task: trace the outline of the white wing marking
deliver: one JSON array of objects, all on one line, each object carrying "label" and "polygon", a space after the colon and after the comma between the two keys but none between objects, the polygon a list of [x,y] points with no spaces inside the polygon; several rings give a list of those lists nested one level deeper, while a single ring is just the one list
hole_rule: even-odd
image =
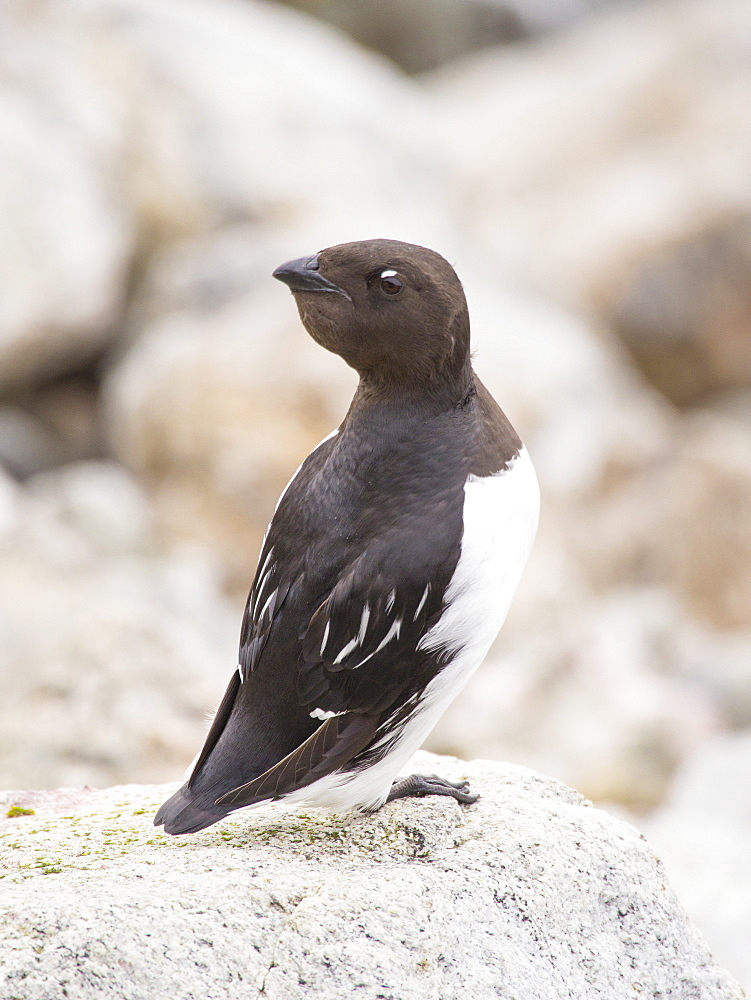
[{"label": "white wing marking", "polygon": [[278,588],[275,588],[271,593],[265,603],[258,617],[258,620],[262,619],[264,614],[268,610],[269,606],[278,592]]},{"label": "white wing marking", "polygon": [[[273,544],[269,549],[265,559],[261,568],[258,575],[259,580],[263,577],[269,565],[274,549]],[[258,591],[260,594],[261,587],[262,585],[259,584]]]},{"label": "white wing marking", "polygon": [[369,605],[367,602],[362,613],[358,637],[358,643],[360,646],[363,642],[365,637],[370,616],[370,610]]},{"label": "white wing marking", "polygon": [[376,650],[376,653],[383,649],[385,646],[391,639],[400,637],[399,636],[402,623],[402,619],[396,619],[386,636]]},{"label": "white wing marking", "polygon": [[[275,565],[273,563],[260,582],[255,594],[255,599],[254,603],[256,607],[261,599],[272,574]],[[263,613],[262,611],[260,615],[256,616],[254,608],[254,612],[253,616],[254,620],[259,620]]]},{"label": "white wing marking", "polygon": [[324,650],[328,639],[330,628],[330,619],[326,624],[322,643],[320,651],[320,656],[323,656]]},{"label": "white wing marking", "polygon": [[413,622],[416,621],[429,595],[431,589],[431,585],[432,584],[428,583],[424,591],[420,601],[416,610],[413,617]]},{"label": "white wing marking", "polygon": [[[338,664],[351,652],[364,641],[370,616],[370,611],[369,604],[366,603],[363,609],[358,634],[344,646],[334,661],[334,664]],[[326,633],[328,635],[328,623]],[[321,652],[323,652],[323,646]]]},{"label": "white wing marking", "polygon": [[273,567],[270,563],[275,546],[271,546],[257,575],[257,583],[252,592],[251,613],[252,620],[257,622],[256,610],[259,601],[267,583]]},{"label": "white wing marking", "polygon": [[351,652],[359,645],[358,635],[356,636],[345,645],[333,662],[335,664],[339,663]]},{"label": "white wing marking", "polygon": [[370,659],[383,649],[393,638],[397,637],[398,639],[402,623],[402,619],[397,619],[393,624],[386,636],[375,650],[361,661],[353,666],[352,669],[357,669],[366,663]]}]

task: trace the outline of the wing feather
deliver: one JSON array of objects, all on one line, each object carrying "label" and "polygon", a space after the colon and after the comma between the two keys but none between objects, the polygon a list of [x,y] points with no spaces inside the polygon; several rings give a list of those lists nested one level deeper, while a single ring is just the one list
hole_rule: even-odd
[{"label": "wing feather", "polygon": [[285,576],[284,569],[286,564],[284,560],[273,560],[274,545],[267,539],[259,561],[259,567],[248,597],[242,623],[238,661],[240,680],[245,681],[255,668],[269,638],[273,622],[282,609],[294,580],[289,576]]},{"label": "wing feather", "polygon": [[418,644],[433,620],[440,612],[445,583],[439,584],[425,572],[407,571],[400,565],[379,565],[378,553],[366,550],[339,579],[325,600],[320,603],[301,636],[303,659],[296,688],[301,702],[317,715],[328,712],[379,712],[392,703],[409,684],[419,657]]},{"label": "wing feather", "polygon": [[378,726],[378,718],[362,715],[351,715],[328,719],[298,748],[255,779],[225,794],[215,801],[217,805],[243,806],[270,799],[277,799],[307,785],[335,771],[367,746],[372,739]]}]

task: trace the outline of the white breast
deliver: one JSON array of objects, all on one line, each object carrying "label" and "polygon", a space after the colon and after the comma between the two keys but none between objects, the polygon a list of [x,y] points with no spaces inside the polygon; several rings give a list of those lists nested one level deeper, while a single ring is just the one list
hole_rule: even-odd
[{"label": "white breast", "polygon": [[537,529],[539,510],[539,488],[533,467],[526,449],[522,449],[510,467],[504,472],[485,478],[470,476],[466,484],[463,517],[464,528],[460,558],[445,596],[446,610],[437,624],[425,636],[419,645],[426,649],[446,648],[456,654],[450,663],[426,688],[426,708],[433,702],[441,702],[441,712],[464,685],[485,656],[504,622],[528,559]]},{"label": "white breast", "polygon": [[539,489],[533,466],[524,448],[508,469],[499,474],[483,478],[470,476],[464,488],[463,531],[460,558],[445,596],[446,610],[437,624],[426,634],[419,645],[425,649],[447,648],[453,655],[446,667],[431,681],[417,710],[405,726],[395,746],[384,759],[356,774],[335,773],[290,796],[290,801],[301,800],[335,809],[374,808],[384,803],[392,782],[481,663],[504,622],[527,561],[536,532],[539,512]]}]

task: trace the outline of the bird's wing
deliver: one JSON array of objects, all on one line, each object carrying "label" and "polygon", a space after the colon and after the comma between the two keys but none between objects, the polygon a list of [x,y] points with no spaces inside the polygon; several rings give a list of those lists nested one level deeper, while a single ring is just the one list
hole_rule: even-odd
[{"label": "bird's wing", "polygon": [[[390,568],[368,549],[343,574],[309,620],[301,638],[297,691],[300,702],[312,717],[323,720],[317,730],[295,750],[256,778],[224,794],[215,804],[237,807],[284,796],[344,767],[371,743],[383,719],[383,712],[396,702],[413,680],[420,661],[419,642],[441,611],[446,573],[406,573],[393,560]],[[259,573],[259,585],[251,595],[247,616],[248,631],[245,644],[250,670],[262,655],[275,613],[279,614],[291,584],[279,584],[274,577],[273,554],[267,564],[268,583]]]},{"label": "bird's wing", "polygon": [[216,805],[230,805],[237,807],[271,799],[277,799],[309,784],[344,765],[366,747],[373,737],[378,726],[378,719],[371,716],[351,715],[328,719],[299,747],[258,777],[226,793],[216,800]]},{"label": "bird's wing", "polygon": [[386,541],[365,550],[348,568],[313,614],[301,639],[303,656],[297,688],[301,703],[313,717],[325,718],[331,713],[356,712],[375,714],[388,708],[413,679],[420,641],[440,611],[448,574],[431,565],[407,565],[396,550]]},{"label": "bird's wing", "polygon": [[[448,575],[438,566],[405,567],[403,561],[393,555],[388,539],[380,539],[346,566],[326,597],[305,621],[300,637],[302,656],[299,669],[298,690],[301,704],[320,713],[320,717],[345,711],[378,712],[381,702],[393,699],[389,681],[403,683],[405,674],[397,665],[416,653],[419,641],[440,609]],[[248,598],[241,631],[239,660],[241,677],[246,680],[257,665],[267,643],[274,620],[281,613],[290,590],[301,574],[282,557],[275,561],[275,547],[266,543],[259,562],[259,568]]]},{"label": "bird's wing", "polygon": [[238,667],[241,680],[246,680],[254,670],[269,638],[272,624],[280,612],[290,590],[303,573],[306,525],[294,521],[291,533],[285,524],[283,514],[304,509],[306,492],[312,479],[320,472],[334,444],[336,430],[326,438],[306,457],[281,494],[275,513],[266,531],[257,569],[248,597],[242,621]]},{"label": "bird's wing", "polygon": [[298,573],[283,556],[277,557],[277,547],[274,543],[273,534],[269,530],[261,552],[258,568],[247,601],[242,621],[239,652],[238,669],[242,680],[246,680],[255,668],[268,639],[273,621],[281,610]]}]

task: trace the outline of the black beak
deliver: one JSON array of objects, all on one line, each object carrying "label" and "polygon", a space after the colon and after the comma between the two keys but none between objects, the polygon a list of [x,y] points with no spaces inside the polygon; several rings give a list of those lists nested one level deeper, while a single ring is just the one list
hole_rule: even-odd
[{"label": "black beak", "polygon": [[318,255],[292,260],[281,265],[274,270],[273,277],[288,285],[292,292],[333,292],[339,294],[352,301],[349,295],[342,289],[331,282],[319,272]]}]

